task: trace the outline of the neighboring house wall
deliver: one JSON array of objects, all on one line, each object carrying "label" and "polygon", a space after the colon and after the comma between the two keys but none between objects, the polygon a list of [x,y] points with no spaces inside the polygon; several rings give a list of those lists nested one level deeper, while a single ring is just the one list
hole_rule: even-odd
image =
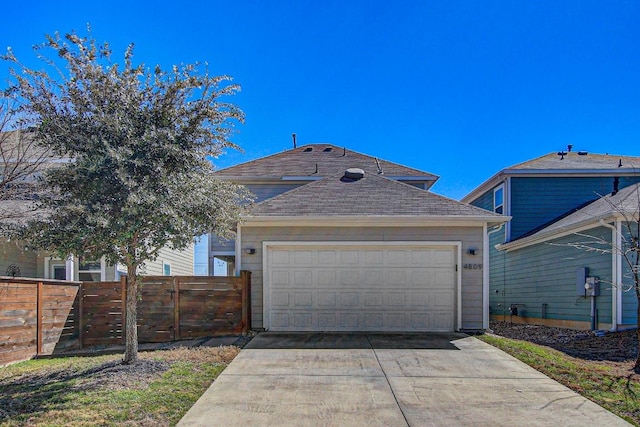
[{"label": "neighboring house wall", "polygon": [[[597,199],[613,190],[613,177],[511,177],[509,192],[505,196],[505,202],[509,207],[508,214],[512,216],[509,227],[512,235],[505,237],[510,241],[517,239],[524,234],[553,220],[586,203]],[[493,193],[500,183],[470,202],[470,204],[493,212]],[[618,186],[619,190],[640,181],[640,177],[620,177]],[[506,199],[510,193],[510,200]]]},{"label": "neighboring house wall", "polygon": [[21,277],[36,277],[38,272],[38,254],[35,252],[24,250],[24,243],[12,241],[10,242],[6,242],[0,245],[0,276],[4,276],[7,275],[7,270],[10,265],[15,265],[19,267]]},{"label": "neighboring house wall", "polygon": [[[510,190],[511,196],[511,214],[513,218],[510,225],[511,231],[510,240],[514,240],[526,233],[557,218],[573,209],[577,208],[587,202],[595,200],[613,191],[614,177],[512,177]],[[640,177],[632,177],[620,180],[619,185],[620,189],[640,180]]]},{"label": "neighboring house wall", "polygon": [[[612,293],[611,276],[612,268],[610,255],[575,248],[569,245],[577,241],[589,242],[588,238],[570,235],[565,237],[507,252],[501,251],[491,257],[492,269],[490,284],[490,314],[495,315],[509,315],[509,306],[513,304],[524,304],[518,307],[518,315],[529,319],[548,319],[559,321],[554,324],[587,329],[590,327],[590,298],[577,296],[576,269],[588,266],[590,276],[596,276],[601,279],[600,296],[596,297],[597,317],[599,321],[597,328],[611,327],[611,309]],[[611,242],[611,231],[603,226],[583,233],[603,238],[607,242]]]},{"label": "neighboring house wall", "polygon": [[[465,263],[482,264],[483,229],[479,227],[343,227],[253,227],[248,225],[241,228],[242,250],[252,248],[257,251],[253,255],[242,254],[241,269],[252,271],[251,305],[252,309],[252,328],[263,328],[263,263],[262,243],[266,241],[290,241],[294,242],[315,241],[331,242],[398,241],[462,242],[462,260],[457,260],[458,267],[462,270],[462,329],[482,329],[482,296],[483,286],[481,269],[462,269]],[[467,249],[476,249],[476,255],[467,255]]]},{"label": "neighboring house wall", "polygon": [[193,245],[190,245],[187,249],[180,251],[172,250],[168,248],[162,248],[159,253],[158,257],[155,261],[146,263],[143,273],[145,275],[155,275],[160,276],[165,275],[164,265],[166,264],[170,265],[170,275],[175,276],[192,276],[194,273],[194,258]]},{"label": "neighboring house wall", "polygon": [[[622,259],[622,281],[621,292],[622,296],[621,309],[621,321],[623,326],[632,326],[634,327],[638,325],[637,316],[638,299],[635,292],[633,276],[628,264]],[[632,225],[633,229],[632,233],[637,236],[636,226]],[[625,238],[630,240],[630,235],[628,232],[624,232]],[[623,231],[626,225],[623,222]]]}]

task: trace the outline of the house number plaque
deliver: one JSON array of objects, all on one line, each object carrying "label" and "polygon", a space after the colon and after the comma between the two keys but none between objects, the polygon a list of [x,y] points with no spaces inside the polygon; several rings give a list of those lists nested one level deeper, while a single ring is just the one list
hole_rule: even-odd
[{"label": "house number plaque", "polygon": [[471,270],[481,270],[482,268],[482,264],[464,264],[463,267],[464,269]]}]

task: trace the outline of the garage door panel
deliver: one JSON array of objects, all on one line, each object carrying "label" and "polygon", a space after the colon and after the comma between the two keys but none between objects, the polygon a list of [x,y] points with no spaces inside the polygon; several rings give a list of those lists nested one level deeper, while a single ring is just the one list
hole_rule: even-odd
[{"label": "garage door panel", "polygon": [[318,292],[318,297],[317,299],[319,308],[328,309],[337,307],[336,303],[337,299],[336,292]]},{"label": "garage door panel", "polygon": [[272,300],[271,302],[274,307],[280,307],[289,308],[290,303],[289,300],[289,292],[275,292],[275,290],[272,294]]},{"label": "garage door panel", "polygon": [[266,273],[268,277],[269,307],[264,308],[270,312],[269,328],[273,330],[306,331],[322,330],[352,331],[450,331],[454,329],[455,269],[453,249],[414,248],[406,249],[378,247],[374,248],[294,247],[269,249],[267,255]]},{"label": "garage door panel", "polygon": [[383,305],[383,299],[384,294],[381,292],[365,292],[364,295],[364,305],[368,307],[382,307]]},{"label": "garage door panel", "polygon": [[270,252],[271,258],[270,260],[273,266],[287,266],[291,265],[289,257],[290,257],[290,250],[273,250]]}]

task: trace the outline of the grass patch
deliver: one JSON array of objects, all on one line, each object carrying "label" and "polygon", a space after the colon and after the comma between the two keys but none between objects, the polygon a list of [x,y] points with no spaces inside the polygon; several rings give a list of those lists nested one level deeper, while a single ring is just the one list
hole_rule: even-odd
[{"label": "grass patch", "polygon": [[517,340],[491,335],[483,335],[478,338],[502,350],[548,376],[637,426],[640,426],[640,379],[634,373],[621,374],[605,364],[595,361],[585,360],[569,356],[562,352],[526,341]]},{"label": "grass patch", "polygon": [[0,369],[0,426],[23,426],[32,425],[55,426],[160,426],[175,425],[238,353],[239,349],[235,347],[210,348],[202,347],[140,353],[140,362],[134,365],[121,365],[121,355],[89,357],[76,357],[26,361]]}]

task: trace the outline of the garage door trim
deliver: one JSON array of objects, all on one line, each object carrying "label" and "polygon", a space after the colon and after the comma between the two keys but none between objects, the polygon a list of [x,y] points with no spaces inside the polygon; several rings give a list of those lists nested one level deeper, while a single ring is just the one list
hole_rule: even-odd
[{"label": "garage door trim", "polygon": [[275,248],[320,247],[324,246],[331,247],[374,247],[391,248],[395,247],[424,248],[448,248],[453,249],[455,258],[456,271],[455,275],[456,281],[455,287],[456,295],[455,302],[457,315],[453,322],[455,322],[454,329],[459,330],[462,324],[462,295],[461,291],[462,275],[462,270],[459,266],[462,248],[462,242],[458,241],[344,241],[264,241],[262,246],[263,294],[263,325],[266,330],[269,330],[271,326],[271,318],[270,314],[271,306],[270,295],[271,288],[269,280],[268,250]]}]

